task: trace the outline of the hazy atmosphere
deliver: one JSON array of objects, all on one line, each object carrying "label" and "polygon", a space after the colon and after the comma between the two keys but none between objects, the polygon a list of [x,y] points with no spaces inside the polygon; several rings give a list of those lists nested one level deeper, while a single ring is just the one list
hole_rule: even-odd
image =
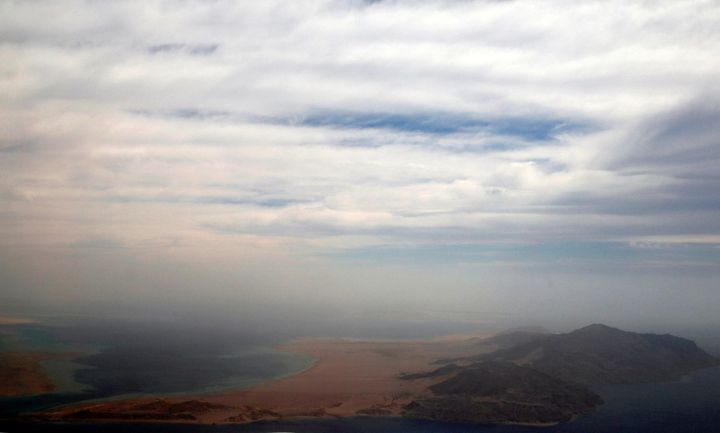
[{"label": "hazy atmosphere", "polygon": [[135,315],[183,313],[220,316],[269,315],[290,320],[346,318],[496,322],[567,327],[599,321],[635,329],[720,328],[720,4],[716,1],[298,1],[0,1],[0,304],[3,313]]}]

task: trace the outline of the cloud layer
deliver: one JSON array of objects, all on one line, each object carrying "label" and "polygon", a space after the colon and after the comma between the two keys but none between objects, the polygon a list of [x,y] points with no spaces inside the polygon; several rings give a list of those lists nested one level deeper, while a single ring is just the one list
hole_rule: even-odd
[{"label": "cloud layer", "polygon": [[[451,281],[468,290],[476,290],[478,271],[515,273],[519,269],[574,269],[568,288],[589,275],[635,272],[645,275],[669,269],[690,273],[688,283],[711,288],[720,262],[720,90],[716,84],[720,71],[720,5],[714,1],[632,2],[620,1],[329,1],[261,2],[208,1],[96,2],[66,0],[61,2],[1,2],[0,9],[0,253],[6,264],[0,270],[16,300],[28,292],[46,296],[50,279],[62,294],[86,285],[81,294],[118,282],[89,276],[86,282],[57,270],[76,259],[78,268],[102,275],[103,265],[130,260],[140,287],[151,273],[142,267],[185,264],[210,285],[260,296],[257,287],[272,287],[272,297],[320,286],[325,293],[345,293],[335,277],[299,277],[291,270],[343,268],[348,272],[394,263],[410,275],[420,266],[465,266],[466,282]],[[500,277],[483,287],[487,294],[512,284]],[[268,263],[276,263],[294,277],[278,280]],[[709,291],[697,299],[720,306],[719,294]],[[397,297],[419,283],[408,276]],[[168,280],[160,286],[183,286]]]}]

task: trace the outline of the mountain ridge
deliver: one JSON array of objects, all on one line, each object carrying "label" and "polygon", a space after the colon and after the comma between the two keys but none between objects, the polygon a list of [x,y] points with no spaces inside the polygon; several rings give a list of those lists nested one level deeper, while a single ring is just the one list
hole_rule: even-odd
[{"label": "mountain ridge", "polygon": [[691,340],[668,334],[638,333],[625,331],[602,324],[592,324],[564,334],[555,334],[481,356],[480,360],[506,361],[528,366],[567,381],[588,385],[634,383],[674,380],[697,369],[719,365],[720,361],[702,350]]},{"label": "mountain ridge", "polygon": [[[596,323],[564,334],[535,335],[519,334],[500,334],[498,340],[488,339],[487,343],[502,347],[493,353],[455,359],[432,371],[403,375],[404,380],[431,379],[439,381],[428,387],[432,395],[416,399],[405,407],[405,416],[438,420],[483,423],[512,423],[545,425],[567,421],[576,416],[589,413],[604,401],[588,386],[600,384],[636,383],[674,380],[697,369],[719,365],[720,361],[700,349],[693,341],[668,334],[644,334],[631,332]],[[502,345],[514,342],[518,344],[503,348]]]}]

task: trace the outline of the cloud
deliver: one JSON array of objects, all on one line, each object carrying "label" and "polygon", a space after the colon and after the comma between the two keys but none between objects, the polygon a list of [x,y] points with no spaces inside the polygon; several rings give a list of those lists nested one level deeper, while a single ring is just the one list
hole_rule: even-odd
[{"label": "cloud", "polygon": [[191,44],[191,45],[180,43],[166,43],[152,46],[147,49],[150,54],[182,53],[193,55],[209,55],[214,53],[218,48],[220,44]]},{"label": "cloud", "polygon": [[[613,167],[625,169],[642,169],[671,171],[677,174],[692,175],[700,166],[712,164],[720,158],[720,132],[716,126],[720,121],[720,93],[711,90],[705,91],[690,102],[676,106],[665,112],[658,113],[642,121],[633,131],[624,149],[618,151]],[[712,173],[701,173],[706,176]]]},{"label": "cloud", "polygon": [[[720,4],[711,0],[652,3],[616,1],[336,1],[274,1],[90,2],[70,0],[62,2],[3,2],[0,9],[0,253],[24,264],[54,269],[61,251],[100,250],[87,239],[111,240],[149,263],[207,263],[236,255],[254,264],[242,277],[254,282],[274,279],[261,263],[279,263],[304,269],[356,255],[402,255],[440,265],[475,262],[489,250],[504,262],[534,266],[559,255],[565,265],[593,263],[605,273],[616,256],[647,270],[646,264],[673,260],[692,269],[712,263],[720,229],[718,160],[720,113],[715,85],[720,69],[716,53],[720,51]],[[670,256],[637,245],[672,243]],[[16,252],[33,250],[43,260]]]}]

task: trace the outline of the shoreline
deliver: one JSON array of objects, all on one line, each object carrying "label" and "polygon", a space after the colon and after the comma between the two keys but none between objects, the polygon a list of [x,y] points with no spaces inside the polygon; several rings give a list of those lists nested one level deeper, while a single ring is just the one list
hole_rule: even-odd
[{"label": "shoreline", "polygon": [[36,320],[28,318],[20,317],[0,316],[0,326],[9,325],[19,325],[34,324],[38,323]]},{"label": "shoreline", "polygon": [[55,361],[71,359],[78,354],[72,353],[41,352],[29,351],[13,351],[11,352],[0,352],[0,363],[4,364],[0,372],[0,397],[7,398],[29,396],[53,392],[57,391],[58,387],[52,379],[52,375],[43,364],[48,361]]},{"label": "shoreline", "polygon": [[[109,403],[136,400],[169,399],[188,398],[199,399],[210,396],[232,392],[238,392],[252,389],[267,383],[301,374],[313,367],[316,362],[316,359],[309,359],[309,365],[304,368],[291,372],[279,375],[272,378],[258,381],[249,385],[224,385],[191,392],[187,391],[147,393],[128,393],[96,398],[74,402],[67,403],[53,407],[52,410],[68,407],[76,407],[82,405],[101,403]],[[278,348],[287,343],[280,343],[268,347],[275,351],[282,352],[289,355],[295,354]]]},{"label": "shoreline", "polygon": [[403,380],[398,377],[404,373],[432,370],[432,362],[438,359],[478,353],[472,342],[491,337],[490,332],[436,337],[425,339],[399,340],[380,339],[376,340],[302,337],[272,346],[275,350],[309,357],[314,360],[307,369],[246,388],[205,393],[191,393],[133,398],[101,402],[91,401],[57,407],[47,412],[30,414],[25,417],[49,420],[96,422],[171,422],[213,424],[230,424],[277,420],[350,418],[357,416],[401,416],[402,408],[415,398],[428,395],[427,387],[439,379]]}]

